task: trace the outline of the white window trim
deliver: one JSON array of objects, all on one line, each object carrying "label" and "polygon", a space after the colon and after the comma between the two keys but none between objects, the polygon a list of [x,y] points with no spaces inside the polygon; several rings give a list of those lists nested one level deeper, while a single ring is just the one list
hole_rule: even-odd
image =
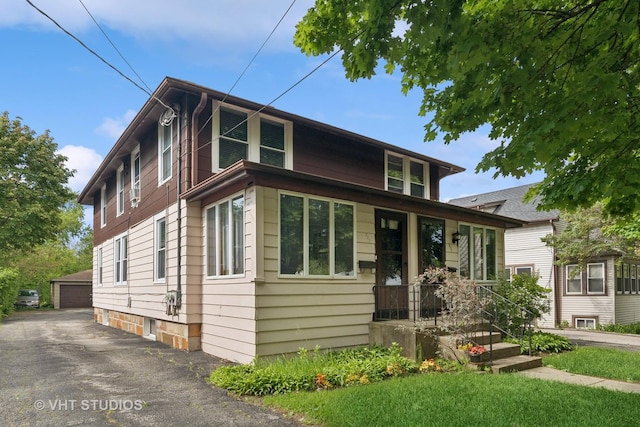
[{"label": "white window trim", "polygon": [[[494,271],[496,272],[496,276],[499,276],[498,263],[498,235],[499,237],[498,229],[491,227],[469,223],[459,222],[458,229],[459,230],[460,225],[468,226],[470,230],[469,243],[471,248],[475,251],[475,247],[472,243],[473,237],[473,232],[474,228],[479,228],[483,230],[482,261],[483,259],[483,277],[488,277],[487,270],[488,265],[487,260],[487,252],[486,248],[487,244],[487,230],[493,230],[496,241],[495,243],[496,247]],[[470,255],[469,264],[469,270],[470,276],[472,276],[475,271],[475,257]],[[494,283],[497,279],[480,279],[473,277],[470,278],[478,282]],[[515,274],[512,270],[512,276]]]},{"label": "white window trim", "polygon": [[[283,191],[278,191],[278,278],[327,278],[351,280],[357,279],[358,268],[357,267],[357,219],[356,204],[352,202],[336,199],[320,197],[313,195]],[[309,210],[309,199],[324,201],[330,202],[329,221],[329,274],[325,275],[314,275],[308,274],[309,268],[309,215],[304,214],[303,225],[303,274],[284,274],[280,272],[281,258],[281,218],[280,195],[286,195],[303,198],[303,207],[305,214]],[[336,203],[339,204],[349,205],[353,207],[353,224],[352,222],[354,240],[353,249],[353,275],[335,274],[335,212],[334,207]]]},{"label": "white window trim", "polygon": [[[245,277],[247,265],[246,260],[246,248],[247,244],[246,239],[246,220],[247,198],[245,192],[241,192],[209,205],[203,209],[204,216],[203,221],[205,225],[205,250],[204,271],[205,277],[209,279],[222,278],[238,278]],[[216,225],[215,230],[216,234],[215,239],[216,243],[220,241],[219,236],[220,230],[218,226],[219,222],[219,207],[224,204],[229,204],[239,197],[243,197],[243,216],[242,223],[244,240],[243,245],[243,264],[244,268],[242,273],[228,274],[220,274],[217,260],[219,254],[215,254],[216,256],[215,274],[209,276],[209,228],[207,220],[207,214],[208,210],[215,207],[216,209],[215,221]],[[233,240],[233,235],[234,227],[230,225],[228,231],[228,241],[231,247],[224,250],[229,250],[230,258],[230,264],[234,265]],[[233,213],[231,208],[229,211],[230,218],[233,218]]]},{"label": "white window trim", "polygon": [[[576,317],[574,320],[574,327],[582,329],[595,329],[597,325],[597,322],[595,318],[580,317]],[[577,327],[578,321],[583,321],[586,323],[585,324],[589,322],[593,322],[593,328],[592,328],[588,326],[582,327]]]},{"label": "white window trim", "polygon": [[124,213],[125,196],[124,191],[125,184],[124,179],[124,164],[122,164],[117,168],[116,175],[116,202],[117,208],[116,213],[116,217],[118,217]]},{"label": "white window trim", "polygon": [[[137,191],[137,196],[139,201],[141,194],[141,181],[142,167],[141,160],[140,145],[138,144],[131,153],[130,180],[130,190],[132,194],[130,194],[130,200],[133,206],[133,193]],[[136,181],[135,167],[135,163],[137,157],[138,161],[139,167],[139,174]]]},{"label": "white window trim", "polygon": [[430,173],[429,175],[430,164],[427,162],[391,151],[385,151],[384,167],[385,181],[385,190],[389,192],[388,183],[389,176],[388,173],[388,159],[389,155],[400,158],[402,158],[403,164],[403,195],[411,195],[411,172],[410,168],[411,162],[418,163],[423,165],[424,197],[424,199],[430,199]]},{"label": "white window trim", "polygon": [[[168,126],[164,126],[158,122],[158,187],[171,179],[173,175],[173,120],[172,123]],[[171,142],[169,148],[170,161],[169,164],[169,176],[164,180],[163,173],[163,153],[162,146],[164,131],[163,129],[167,127],[171,130],[169,131]]]},{"label": "white window trim", "polygon": [[[605,263],[599,262],[601,263],[588,263],[587,265],[586,278],[587,282],[585,284],[585,290],[588,295],[606,295],[606,276]],[[597,279],[602,279],[602,292],[593,292],[589,291],[589,280],[590,278],[589,273],[590,271],[589,266],[593,265],[598,265],[602,266],[602,277]]]},{"label": "white window trim", "polygon": [[103,287],[104,276],[103,253],[103,245],[99,245],[96,249],[96,260],[97,274],[96,283],[97,287]]},{"label": "white window trim", "polygon": [[[126,275],[128,280],[128,273],[129,263],[128,258],[129,250],[128,233],[126,232],[114,237],[113,244],[113,281],[115,286],[123,286],[127,284],[127,280],[118,281],[117,271],[117,267],[118,263],[123,263],[121,262],[126,261],[126,268],[122,269],[123,273],[126,270]],[[118,253],[117,246],[120,245],[120,252],[122,255],[122,240],[126,237],[127,245],[127,257],[119,260],[117,256]],[[122,272],[120,276],[124,276]]]},{"label": "white window trim", "polygon": [[103,184],[101,188],[100,195],[100,220],[101,228],[105,227],[107,224],[107,203],[106,184]]},{"label": "white window trim", "polygon": [[[154,278],[154,283],[165,283],[168,269],[168,223],[166,220],[166,216],[164,212],[163,212],[154,216],[154,256],[153,260]],[[160,220],[165,220],[165,249],[164,247],[165,255],[165,276],[161,278],[158,275],[158,267],[157,263],[158,257],[159,243],[158,224]]]},{"label": "white window trim", "polygon": [[[584,286],[582,274],[584,273],[577,264],[569,264],[565,266],[565,295],[582,295]],[[578,274],[576,274],[572,280],[579,278],[580,280],[580,291],[576,292],[570,292],[569,289],[570,272],[569,271],[570,267],[574,267],[578,269]]]},{"label": "white window trim", "polygon": [[292,122],[268,115],[235,106],[230,104],[213,101],[213,108],[215,113],[212,122],[212,172],[216,173],[224,170],[218,167],[220,159],[219,152],[220,124],[220,111],[221,107],[247,114],[247,128],[248,160],[256,163],[260,163],[260,121],[263,119],[284,125],[284,153],[285,157],[284,166],[285,169],[293,169],[293,126]]}]

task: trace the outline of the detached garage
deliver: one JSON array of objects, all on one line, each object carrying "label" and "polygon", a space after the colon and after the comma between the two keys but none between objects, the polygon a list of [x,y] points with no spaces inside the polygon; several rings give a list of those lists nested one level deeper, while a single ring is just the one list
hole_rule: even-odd
[{"label": "detached garage", "polygon": [[66,276],[51,280],[51,299],[55,309],[74,308],[92,308],[92,270],[86,270],[80,272],[71,274]]}]

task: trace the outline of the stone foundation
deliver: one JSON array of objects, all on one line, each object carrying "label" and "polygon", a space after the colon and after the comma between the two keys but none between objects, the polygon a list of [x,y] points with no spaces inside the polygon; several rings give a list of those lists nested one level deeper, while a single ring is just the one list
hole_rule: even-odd
[{"label": "stone foundation", "polygon": [[[164,320],[154,319],[156,323],[156,329],[155,340],[163,343],[173,348],[188,351],[194,351],[201,350],[201,324],[197,323],[189,324],[183,324]],[[94,307],[94,318],[95,322],[115,328],[144,337],[144,316],[120,312],[113,310],[106,310]],[[109,319],[103,318],[106,311]]]}]

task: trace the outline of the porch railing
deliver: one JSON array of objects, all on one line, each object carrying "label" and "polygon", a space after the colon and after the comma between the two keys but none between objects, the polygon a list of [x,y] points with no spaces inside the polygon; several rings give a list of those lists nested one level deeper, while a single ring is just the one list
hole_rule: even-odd
[{"label": "porch railing", "polygon": [[[443,300],[435,295],[440,283],[430,284],[412,285],[406,284],[390,286],[372,286],[375,297],[375,311],[373,315],[373,320],[411,320],[415,322],[424,319],[433,320],[436,327],[446,309]],[[500,332],[503,337],[507,336],[518,339],[527,338],[529,343],[529,353],[531,355],[534,314],[525,308],[503,297],[491,289],[491,285],[478,285],[477,291],[479,295],[486,303],[480,321],[486,323],[490,332]],[[493,346],[492,339],[490,345],[490,351]]]}]

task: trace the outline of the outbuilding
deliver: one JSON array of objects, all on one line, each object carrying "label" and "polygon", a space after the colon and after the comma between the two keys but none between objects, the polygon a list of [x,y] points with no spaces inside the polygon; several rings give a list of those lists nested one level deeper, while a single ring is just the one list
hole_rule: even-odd
[{"label": "outbuilding", "polygon": [[90,269],[51,280],[50,282],[51,290],[51,299],[55,309],[68,308],[92,308],[92,270]]}]

